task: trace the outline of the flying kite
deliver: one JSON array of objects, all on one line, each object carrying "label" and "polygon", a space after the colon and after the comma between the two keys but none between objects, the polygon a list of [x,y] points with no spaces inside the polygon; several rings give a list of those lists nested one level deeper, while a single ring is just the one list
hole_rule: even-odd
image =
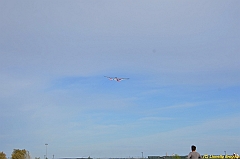
[{"label": "flying kite", "polygon": [[109,79],[109,80],[113,80],[119,82],[123,80],[126,80],[130,78],[123,78],[113,77],[103,76],[105,77]]}]

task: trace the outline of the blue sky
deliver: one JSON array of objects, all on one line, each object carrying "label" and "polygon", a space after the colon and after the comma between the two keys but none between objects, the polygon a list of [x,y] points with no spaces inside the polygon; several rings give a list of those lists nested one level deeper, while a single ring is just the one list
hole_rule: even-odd
[{"label": "blue sky", "polygon": [[[32,1],[0,0],[0,7],[0,109],[0,150],[10,156],[14,149],[27,149],[32,157],[44,157],[46,150],[45,143],[49,143],[47,149],[49,158],[53,156],[58,157],[141,157],[143,151],[143,156],[172,154],[187,155],[192,144],[197,145],[197,150],[202,154],[230,154],[234,152],[239,153],[240,133],[240,69],[240,30],[240,10],[240,1],[235,0],[201,1],[156,1],[128,0],[114,1],[107,0],[95,1],[91,0],[71,1]],[[103,76],[127,77],[131,79],[118,82],[109,80]]]}]

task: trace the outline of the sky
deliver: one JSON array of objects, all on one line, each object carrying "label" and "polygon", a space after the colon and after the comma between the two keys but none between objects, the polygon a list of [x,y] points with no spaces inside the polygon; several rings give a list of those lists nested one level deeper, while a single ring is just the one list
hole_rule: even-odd
[{"label": "sky", "polygon": [[[50,158],[71,157],[91,157],[95,158],[164,156],[173,154],[186,155],[190,152],[190,146],[194,144],[201,155],[207,154],[214,155],[240,153],[240,61],[240,9],[240,0],[203,0],[199,1],[185,0],[178,1],[174,0],[130,0],[73,0],[69,1],[59,0],[43,0],[39,1],[27,0],[0,0],[0,127],[0,150],[10,157],[13,149],[24,149],[28,150],[32,158],[38,157],[43,158],[45,154]],[[111,81],[103,76],[130,78],[121,82]]]}]

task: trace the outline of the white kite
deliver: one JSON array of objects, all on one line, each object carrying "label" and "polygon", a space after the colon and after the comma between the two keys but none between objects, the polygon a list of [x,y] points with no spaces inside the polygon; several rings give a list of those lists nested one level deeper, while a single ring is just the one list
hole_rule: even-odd
[{"label": "white kite", "polygon": [[130,78],[123,78],[113,77],[103,76],[105,77],[109,79],[109,80],[113,80],[119,82],[123,80],[126,80]]}]

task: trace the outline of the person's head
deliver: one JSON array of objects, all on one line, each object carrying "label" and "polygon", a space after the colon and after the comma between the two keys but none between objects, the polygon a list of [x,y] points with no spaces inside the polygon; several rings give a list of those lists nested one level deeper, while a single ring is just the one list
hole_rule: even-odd
[{"label": "person's head", "polygon": [[192,145],[191,148],[192,151],[196,151],[196,146]]}]

